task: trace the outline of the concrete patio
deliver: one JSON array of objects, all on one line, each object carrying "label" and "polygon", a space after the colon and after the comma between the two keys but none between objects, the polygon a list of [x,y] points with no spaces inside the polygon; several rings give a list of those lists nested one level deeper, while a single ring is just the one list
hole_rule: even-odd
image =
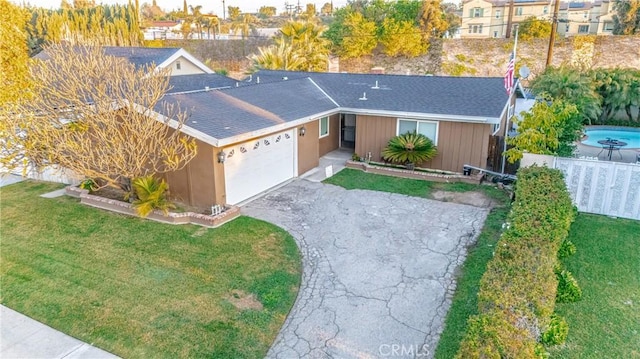
[{"label": "concrete patio", "polygon": [[[608,155],[608,151],[604,150],[600,147],[596,147],[584,145],[578,142],[576,151],[575,156],[579,158],[584,157],[594,157],[602,161],[609,161]],[[632,163],[636,163],[640,154],[640,149],[624,149],[616,150],[612,151],[611,161],[615,162]]]}]

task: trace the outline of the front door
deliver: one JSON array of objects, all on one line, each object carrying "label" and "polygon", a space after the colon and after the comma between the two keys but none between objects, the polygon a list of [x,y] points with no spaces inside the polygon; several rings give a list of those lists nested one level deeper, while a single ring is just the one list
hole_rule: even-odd
[{"label": "front door", "polygon": [[341,114],[340,117],[341,140],[340,147],[346,149],[355,149],[356,125],[356,114]]}]

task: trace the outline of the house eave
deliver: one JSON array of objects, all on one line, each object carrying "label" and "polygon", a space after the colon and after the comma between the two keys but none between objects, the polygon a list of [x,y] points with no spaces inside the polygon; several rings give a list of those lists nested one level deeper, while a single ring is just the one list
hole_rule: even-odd
[{"label": "house eave", "polygon": [[189,61],[197,67],[202,70],[206,73],[211,74],[215,72],[209,68],[182,48],[181,48],[173,54],[167,59],[156,67],[163,69],[168,67],[172,63],[179,58],[183,57]]}]

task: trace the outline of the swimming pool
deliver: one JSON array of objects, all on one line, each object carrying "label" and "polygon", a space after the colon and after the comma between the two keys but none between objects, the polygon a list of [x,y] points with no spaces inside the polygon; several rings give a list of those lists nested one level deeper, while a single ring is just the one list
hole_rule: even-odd
[{"label": "swimming pool", "polygon": [[597,143],[597,141],[609,139],[613,139],[627,143],[627,146],[624,146],[623,149],[636,148],[640,148],[640,128],[627,128],[613,127],[609,128],[605,127],[592,127],[586,129],[586,138],[581,141],[584,145],[600,147],[601,145]]}]

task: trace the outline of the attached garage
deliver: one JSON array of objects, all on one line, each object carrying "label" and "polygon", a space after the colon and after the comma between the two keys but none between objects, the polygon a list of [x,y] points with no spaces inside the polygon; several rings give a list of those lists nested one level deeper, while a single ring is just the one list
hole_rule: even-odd
[{"label": "attached garage", "polygon": [[225,148],[226,158],[224,165],[226,197],[226,203],[234,205],[241,202],[292,178],[296,175],[295,136],[294,128],[292,129]]}]

